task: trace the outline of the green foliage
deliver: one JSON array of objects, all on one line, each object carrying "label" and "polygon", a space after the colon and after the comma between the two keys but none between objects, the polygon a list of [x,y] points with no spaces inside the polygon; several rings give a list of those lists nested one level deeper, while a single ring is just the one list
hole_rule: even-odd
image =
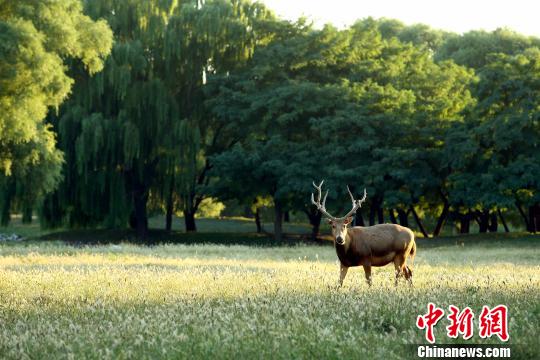
[{"label": "green foliage", "polygon": [[230,138],[220,139],[225,126],[205,114],[203,86],[208,75],[231,70],[249,56],[249,49],[259,36],[258,19],[267,17],[264,6],[243,1],[208,1],[201,4],[196,1],[102,1],[87,1],[87,11],[92,17],[106,19],[115,33],[115,44],[102,72],[92,77],[85,75],[77,62],[72,64],[71,71],[81,77],[69,101],[61,110],[59,116],[51,116],[50,120],[58,130],[60,147],[66,155],[65,179],[58,192],[49,198],[44,207],[44,217],[51,226],[64,222],[72,226],[87,226],[101,223],[109,227],[124,227],[128,221],[144,236],[147,228],[146,206],[149,198],[153,201],[178,202],[193,216],[204,196],[199,189],[207,181],[204,175],[209,166],[205,155],[226,146],[230,142]]},{"label": "green foliage", "polygon": [[199,216],[207,218],[218,218],[221,214],[224,209],[225,209],[225,205],[221,202],[220,202],[213,198],[206,198],[202,200],[197,213],[198,217]]},{"label": "green foliage", "polygon": [[87,1],[87,12],[95,18],[105,18],[114,32],[115,44],[102,72],[93,76],[87,76],[81,70],[80,64],[73,62],[70,71],[80,76],[71,98],[62,108],[58,116],[51,116],[50,120],[58,130],[60,147],[66,155],[65,178],[59,190],[45,202],[43,214],[47,223],[53,225],[64,222],[72,226],[84,226],[102,223],[109,227],[124,227],[131,214],[135,225],[144,233],[146,225],[146,204],[151,188],[156,185],[155,178],[161,162],[169,164],[176,155],[172,153],[179,138],[178,107],[167,87],[165,72],[166,68],[163,46],[168,18],[176,6],[176,2],[150,1],[104,1]]},{"label": "green foliage", "polygon": [[261,4],[245,0],[176,1],[172,0],[0,1],[0,221],[5,224],[12,210],[21,211],[25,221],[31,219],[33,204],[59,185],[58,190],[45,198],[40,216],[46,226],[97,227],[124,228],[128,223],[144,236],[148,227],[148,212],[165,212],[169,228],[173,214],[183,213],[188,232],[196,230],[195,213],[211,199],[234,200],[256,209],[273,203],[278,235],[279,221],[285,211],[306,212],[316,237],[320,220],[309,201],[312,180],[328,179],[330,212],[339,213],[347,206],[345,187],[348,183],[356,195],[367,187],[370,223],[384,221],[383,209],[390,210],[390,220],[395,221],[395,209],[406,224],[408,214],[430,218],[440,229],[448,214],[458,220],[473,213],[478,221],[517,205],[523,218],[527,217],[520,205],[529,206],[530,224],[537,220],[540,231],[539,152],[539,39],[500,29],[493,32],[472,31],[462,35],[448,33],[420,24],[408,26],[394,19],[362,19],[342,31],[330,26],[315,30],[304,18],[292,23],[278,19]]},{"label": "green foliage", "polygon": [[55,136],[51,127],[43,122],[48,111],[59,107],[71,90],[73,78],[64,71],[66,62],[77,61],[92,75],[103,68],[103,59],[109,54],[112,44],[111,30],[103,20],[94,21],[83,14],[81,1],[75,0],[65,0],[59,1],[47,0],[43,1],[0,1],[0,189],[0,207],[2,211],[2,223],[9,221],[9,211],[15,209],[26,211],[32,208],[36,200],[54,189],[59,182],[62,154],[55,146]]},{"label": "green foliage", "polygon": [[527,37],[505,28],[501,28],[492,32],[480,31],[470,31],[460,36],[455,34],[449,35],[437,52],[435,56],[437,60],[448,59],[452,59],[458,64],[477,69],[481,69],[490,62],[489,55],[500,53],[511,55],[515,55],[530,47],[540,47],[540,39],[535,37]]},{"label": "green foliage", "polygon": [[[434,63],[426,46],[403,43],[393,36],[383,37],[376,22],[364,21],[355,23],[350,29],[341,31],[328,26],[321,30],[314,30],[299,24],[289,24],[280,31],[288,34],[254,50],[254,56],[245,69],[224,79],[218,79],[220,92],[211,102],[215,112],[250,129],[250,136],[245,136],[241,145],[215,158],[215,170],[229,192],[233,189],[246,193],[271,196],[293,208],[308,210],[312,180],[329,177],[328,186],[334,190],[329,199],[345,194],[345,184],[351,184],[359,193],[365,185],[371,198],[385,199],[387,206],[406,208],[424,196],[438,197],[437,191],[445,180],[440,171],[440,160],[443,149],[445,133],[452,123],[462,119],[461,112],[474,102],[468,87],[474,78],[472,72],[451,62]],[[239,179],[236,174],[249,173],[249,177]]]},{"label": "green foliage", "polygon": [[393,37],[398,39],[404,43],[410,43],[416,46],[424,47],[429,50],[437,53],[443,44],[446,44],[448,38],[454,36],[455,34],[434,29],[424,24],[416,24],[409,26],[407,26],[398,20],[383,18],[378,19],[366,18],[367,19],[357,21],[356,26],[364,26],[371,27],[375,26],[378,30],[383,38],[388,39]]},{"label": "green foliage", "polygon": [[479,100],[469,122],[459,125],[449,133],[447,157],[454,171],[450,179],[453,187],[452,199],[466,206],[492,209],[498,207],[507,208],[512,206],[516,200],[531,205],[540,201],[540,183],[535,175],[540,173],[540,150],[538,142],[540,138],[540,101],[540,50],[531,47],[518,55],[494,55],[489,58],[489,63],[479,71],[480,80],[476,88],[476,94]]},{"label": "green foliage", "polygon": [[[177,8],[170,20],[165,37],[165,57],[169,90],[178,104],[182,130],[178,146],[180,157],[167,171],[173,198],[178,198],[177,207],[181,207],[187,220],[192,218],[203,200],[208,194],[206,188],[209,182],[208,173],[211,167],[208,157],[230,147],[235,141],[237,127],[214,116],[208,111],[205,105],[207,94],[204,90],[207,78],[226,74],[243,65],[252,54],[254,45],[263,41],[272,33],[267,30],[273,16],[262,4],[236,0],[234,1],[207,1],[200,7],[196,1]],[[195,230],[194,224],[190,230]]]}]

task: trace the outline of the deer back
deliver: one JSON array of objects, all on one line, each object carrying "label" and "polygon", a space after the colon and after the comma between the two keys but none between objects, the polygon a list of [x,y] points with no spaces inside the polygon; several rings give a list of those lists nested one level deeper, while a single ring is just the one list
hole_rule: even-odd
[{"label": "deer back", "polygon": [[408,247],[410,242],[414,240],[414,235],[410,229],[396,224],[381,224],[367,227],[355,227],[351,228],[352,238],[356,248],[368,248],[372,256],[383,256],[389,253],[403,251]]}]

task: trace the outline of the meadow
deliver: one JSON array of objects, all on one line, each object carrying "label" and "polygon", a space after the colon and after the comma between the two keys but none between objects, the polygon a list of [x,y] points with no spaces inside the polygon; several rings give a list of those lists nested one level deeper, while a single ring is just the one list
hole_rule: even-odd
[{"label": "meadow", "polygon": [[[120,243],[85,246],[50,240],[32,240],[0,244],[0,355],[8,359],[63,358],[115,359],[140,358],[350,358],[399,359],[412,357],[415,347],[409,344],[426,343],[423,332],[415,327],[416,317],[425,313],[429,301],[445,309],[451,304],[463,308],[469,305],[478,316],[483,306],[508,305],[512,358],[539,359],[538,328],[540,320],[540,236],[514,235],[456,237],[420,241],[415,266],[415,287],[409,287],[404,281],[394,288],[392,267],[374,268],[373,287],[367,287],[361,267],[350,270],[342,289],[336,288],[338,263],[332,246],[302,244],[271,246],[224,245],[200,242],[193,244],[163,244],[148,246]],[[441,321],[435,331],[437,343],[464,342],[446,338],[446,321]],[[475,325],[475,336],[468,342],[501,344],[498,338],[480,339]]]}]

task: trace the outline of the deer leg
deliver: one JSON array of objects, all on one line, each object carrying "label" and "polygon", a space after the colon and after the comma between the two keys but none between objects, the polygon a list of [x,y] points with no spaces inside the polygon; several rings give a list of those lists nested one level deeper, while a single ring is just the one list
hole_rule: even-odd
[{"label": "deer leg", "polygon": [[364,264],[363,266],[365,274],[366,280],[369,286],[373,285],[372,284],[371,268],[371,264]]},{"label": "deer leg", "polygon": [[398,280],[401,274],[401,270],[400,270],[399,266],[395,265],[395,282],[394,284],[397,288],[398,282]]},{"label": "deer leg", "polygon": [[412,271],[409,267],[410,266],[405,266],[404,271],[405,279],[408,281],[411,286],[413,285],[412,276],[413,276]]},{"label": "deer leg", "polygon": [[410,286],[413,286],[413,281],[412,276],[413,278],[413,273],[410,267],[405,264],[405,263],[409,258],[410,260],[411,267],[414,260],[416,253],[416,245],[413,241],[412,245],[409,250],[405,252],[404,263],[405,275],[405,279],[409,282]]},{"label": "deer leg", "polygon": [[399,277],[403,275],[405,273],[404,266],[405,268],[404,261],[404,257],[399,255],[398,255],[394,258],[395,274],[395,286],[399,285],[398,284]]},{"label": "deer leg", "polygon": [[340,272],[339,276],[338,287],[341,287],[348,271],[348,267],[347,267],[340,263]]}]

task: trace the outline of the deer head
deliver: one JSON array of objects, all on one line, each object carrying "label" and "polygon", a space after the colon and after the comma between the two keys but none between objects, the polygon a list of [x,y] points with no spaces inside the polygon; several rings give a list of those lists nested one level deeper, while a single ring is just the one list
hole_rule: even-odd
[{"label": "deer head", "polygon": [[[332,226],[332,231],[336,244],[341,245],[345,243],[348,225],[352,222],[352,215],[361,207],[362,203],[366,201],[367,193],[365,188],[363,198],[356,201],[348,186],[346,186],[352,202],[352,209],[344,216],[339,218],[333,216],[325,209],[325,204],[328,193],[328,189],[323,198],[322,195],[322,187],[324,180],[317,186],[313,181],[313,185],[317,191],[317,199],[312,192],[311,197],[311,201],[323,215],[328,219],[328,223]],[[323,202],[321,204],[321,197]]]}]

